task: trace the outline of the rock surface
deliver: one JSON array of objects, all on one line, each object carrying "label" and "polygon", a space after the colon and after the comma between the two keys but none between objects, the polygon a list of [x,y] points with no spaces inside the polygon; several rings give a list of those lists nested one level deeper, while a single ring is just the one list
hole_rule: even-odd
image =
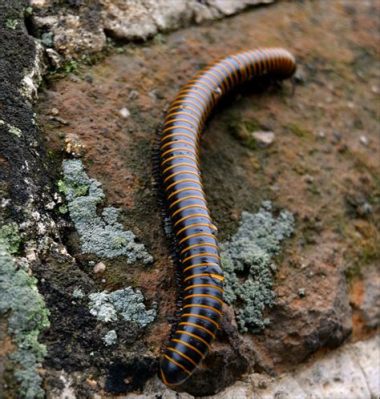
[{"label": "rock surface", "polygon": [[[174,398],[176,394],[153,382],[161,347],[174,320],[176,287],[151,176],[150,156],[156,131],[167,105],[187,78],[213,59],[252,46],[286,45],[296,54],[302,73],[297,76],[294,96],[289,85],[268,87],[264,82],[221,105],[203,137],[201,159],[205,188],[222,243],[232,241],[244,211],[256,215],[263,201],[271,200],[274,221],[284,208],[295,216],[294,234],[282,242],[274,263],[271,289],[275,294],[272,308],[261,308],[263,320],[271,320],[263,331],[240,335],[235,318],[238,308],[226,307],[223,325],[212,352],[185,388],[182,398],[217,392],[253,370],[260,392],[281,397],[281,390],[307,396],[321,388],[326,395],[363,396],[378,390],[375,380],[377,353],[373,347],[371,356],[365,351],[378,327],[376,282],[379,276],[380,168],[376,100],[379,75],[376,40],[373,32],[378,31],[378,2],[282,2],[214,23],[188,28],[169,35],[155,33],[190,21],[180,1],[177,8],[156,10],[156,2],[144,1],[135,15],[127,14],[126,2],[57,2],[33,0],[33,11],[26,2],[7,1],[0,5],[0,115],[0,239],[17,271],[26,269],[43,302],[37,313],[49,312],[50,329],[34,337],[47,351],[40,378],[37,374],[29,381],[32,387],[43,386],[49,399],[68,396],[82,398],[155,393]],[[136,246],[153,256],[154,262],[133,262],[122,256],[106,258],[103,252],[83,251],[81,237],[67,211],[68,205],[59,191],[63,160],[74,157],[83,163],[89,178],[102,183],[102,207],[121,209],[118,222],[113,211],[105,217],[120,232],[133,231]],[[146,328],[119,317],[108,324],[90,313],[89,294],[122,292],[128,287],[139,293],[140,315],[154,309],[158,314]],[[18,344],[7,327],[9,314],[0,317],[1,354],[0,381],[5,397],[20,397],[16,376],[21,366],[11,361]],[[103,49],[106,38],[121,34],[126,41],[137,35],[157,35],[153,41],[145,45],[115,45],[107,50],[109,57],[90,68],[87,59],[66,62],[63,58]],[[30,106],[44,70],[40,47],[27,32],[40,37],[44,46],[54,46],[46,54],[60,70],[49,75],[37,107]],[[195,4],[206,12],[206,20],[235,13],[238,8],[251,2],[209,0]],[[276,139],[269,147],[258,148],[246,132],[276,131]],[[257,391],[255,383],[243,378],[228,395],[235,397]],[[319,374],[307,366],[301,366],[300,378],[288,370],[314,356],[321,361]],[[344,351],[329,353],[346,340],[369,340],[354,344],[357,358]],[[104,262],[108,265],[102,273],[94,273],[94,265]],[[343,362],[357,368],[339,368]],[[269,378],[286,372],[284,379]],[[94,220],[105,218],[95,211]],[[347,380],[356,381],[357,391]],[[104,10],[116,18],[110,21]],[[119,112],[128,109],[128,118]]]},{"label": "rock surface", "polygon": [[78,58],[84,54],[89,54],[98,52],[106,46],[107,37],[123,41],[138,40],[144,40],[152,37],[160,32],[164,32],[185,26],[192,22],[199,23],[232,15],[250,6],[268,4],[275,0],[213,0],[205,2],[194,0],[145,0],[141,1],[127,0],[99,0],[88,2],[74,1],[64,5],[59,5],[52,0],[31,0],[33,11],[31,18],[32,30],[46,45],[52,47],[66,58],[74,57]]},{"label": "rock surface", "polygon": [[[378,336],[367,341],[359,342],[345,346],[326,356],[298,367],[293,371],[272,379],[257,373],[245,376],[242,380],[214,396],[201,396],[205,399],[308,399],[312,398],[325,399],[370,399],[377,398],[380,394],[380,382],[379,378],[380,368],[379,360],[380,356],[380,337]],[[198,398],[185,393],[176,394],[164,387],[156,379],[147,383],[146,390],[143,395],[135,394],[130,394],[125,397],[131,399],[156,399],[158,394],[163,398],[191,399]]]}]

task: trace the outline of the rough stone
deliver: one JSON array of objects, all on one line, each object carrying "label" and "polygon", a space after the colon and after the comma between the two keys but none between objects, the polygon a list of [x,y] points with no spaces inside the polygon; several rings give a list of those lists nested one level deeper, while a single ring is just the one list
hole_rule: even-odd
[{"label": "rough stone", "polygon": [[380,340],[378,336],[365,341],[347,345],[321,359],[297,367],[295,371],[283,374],[275,378],[263,374],[255,373],[245,376],[242,381],[239,381],[215,395],[209,396],[194,396],[183,393],[175,393],[164,386],[156,378],[148,381],[143,395],[135,394],[130,394],[125,397],[131,399],[155,399],[160,394],[162,398],[199,399],[307,399],[313,398],[320,399],[346,399],[350,398],[361,399],[370,399],[377,398],[380,394],[380,381],[378,377],[380,370],[379,358],[380,354]]},{"label": "rough stone", "polygon": [[[139,2],[131,0],[98,0],[87,3],[74,3],[68,7],[59,6],[51,0],[31,2],[34,8],[31,19],[35,32],[41,32],[41,38],[49,34],[49,47],[53,46],[56,51],[67,58],[80,56],[84,53],[96,53],[105,47],[107,36],[120,40],[145,40],[160,32],[172,30],[194,21],[198,23],[205,21],[232,15],[250,6],[271,3],[275,0],[214,0],[203,3],[196,0],[146,0]],[[46,40],[41,41],[46,44]]]},{"label": "rough stone", "polygon": [[378,266],[374,264],[370,268],[368,266],[365,274],[363,283],[364,287],[364,295],[363,302],[361,306],[361,310],[363,311],[364,319],[367,326],[373,328],[378,327],[380,324],[380,271]]}]

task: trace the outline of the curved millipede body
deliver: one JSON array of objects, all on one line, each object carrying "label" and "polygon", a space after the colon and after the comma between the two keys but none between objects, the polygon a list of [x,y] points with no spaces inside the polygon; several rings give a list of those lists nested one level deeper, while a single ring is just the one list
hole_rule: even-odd
[{"label": "curved millipede body", "polygon": [[166,347],[160,361],[160,376],[166,385],[178,385],[184,382],[193,372],[206,355],[215,336],[221,320],[223,300],[223,273],[221,267],[217,240],[215,236],[216,229],[212,222],[203,190],[198,161],[198,147],[202,130],[205,122],[211,111],[222,97],[233,88],[256,77],[267,75],[276,79],[284,79],[290,77],[295,72],[296,66],[294,58],[287,50],[277,48],[247,51],[226,57],[199,72],[183,87],[171,104],[165,119],[160,141],[160,172],[169,214],[174,232],[182,278],[182,292],[183,302],[180,316],[169,343]]}]

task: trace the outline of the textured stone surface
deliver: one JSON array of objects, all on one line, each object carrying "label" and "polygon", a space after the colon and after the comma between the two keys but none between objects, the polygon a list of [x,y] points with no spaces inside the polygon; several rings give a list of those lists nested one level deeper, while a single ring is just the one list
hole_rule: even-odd
[{"label": "textured stone surface", "polygon": [[234,14],[250,6],[271,3],[275,0],[214,0],[206,2],[202,2],[195,0],[98,0],[89,2],[72,2],[65,6],[58,6],[51,0],[31,2],[34,9],[31,19],[36,35],[42,38],[49,34],[52,40],[50,46],[66,57],[78,57],[86,53],[94,53],[100,51],[106,44],[107,36],[120,40],[144,40],[151,37],[160,32],[172,30],[194,21],[199,23],[208,20],[216,19]]},{"label": "textured stone surface", "polygon": [[[347,345],[328,355],[324,358],[312,361],[305,365],[297,367],[295,371],[273,378],[257,373],[245,376],[243,380],[238,382],[214,396],[201,396],[205,399],[317,399],[373,399],[379,397],[380,393],[380,337],[375,337],[370,340]],[[156,399],[158,394],[163,398],[194,399],[199,397],[181,393],[176,394],[170,391],[155,379],[147,383],[144,395],[133,394],[127,395],[127,399]]]},{"label": "textured stone surface", "polygon": [[[0,236],[11,236],[17,230],[20,238],[8,245],[17,262],[38,278],[37,286],[50,312],[51,328],[38,338],[48,349],[41,375],[48,399],[60,397],[95,398],[137,392],[143,397],[154,391],[173,398],[177,394],[145,381],[155,375],[160,348],[167,337],[175,310],[176,284],[160,222],[161,217],[151,182],[150,153],[154,135],[166,106],[189,76],[214,58],[252,46],[285,45],[295,53],[303,70],[293,97],[289,86],[271,86],[264,92],[250,90],[222,106],[210,123],[201,145],[201,161],[205,187],[221,241],[229,240],[237,230],[242,211],[257,212],[263,199],[271,199],[275,212],[288,208],[296,217],[294,236],[284,241],[275,278],[276,304],[263,315],[273,322],[260,335],[239,336],[232,308],[228,309],[214,350],[199,370],[187,392],[210,394],[233,382],[252,367],[274,373],[285,372],[314,353],[322,359],[331,348],[342,343],[351,330],[347,291],[357,291],[358,301],[352,300],[354,339],[370,338],[375,331],[369,324],[378,317],[372,306],[378,301],[374,286],[377,271],[366,280],[371,265],[378,265],[379,219],[379,143],[376,101],[379,92],[377,58],[378,2],[282,2],[215,23],[194,27],[169,35],[159,35],[145,46],[119,44],[110,57],[92,68],[75,60],[65,64],[53,48],[49,48],[50,65],[61,65],[67,79],[47,82],[38,111],[48,149],[45,153],[31,103],[43,69],[39,64],[38,48],[26,30],[41,38],[45,46],[57,46],[64,55],[77,54],[84,58],[87,51],[103,48],[107,35],[114,35],[100,25],[103,9],[99,2],[33,0],[33,4],[46,9],[30,11],[26,2],[12,0],[0,3]],[[124,228],[135,232],[155,259],[154,264],[143,268],[116,258],[108,260],[105,272],[96,274],[92,270],[101,259],[81,252],[78,234],[74,230],[55,187],[61,173],[62,157],[82,157],[90,177],[101,181],[108,205],[123,208],[119,218]],[[141,289],[149,309],[157,302],[157,319],[143,332],[121,318],[111,327],[118,339],[109,347],[104,340],[111,328],[89,314],[88,293],[117,291],[129,286]],[[379,355],[373,346],[371,356],[364,351],[356,356],[369,384],[366,392],[360,372],[345,370],[340,381],[327,382],[329,373],[339,379],[339,371],[330,371],[334,361],[319,373],[304,372],[302,382],[287,372],[288,390],[299,395],[322,387],[331,395],[366,395],[368,391],[378,393],[374,364]],[[0,385],[5,397],[20,397],[15,376],[19,368],[10,360],[16,346],[7,332],[8,315],[0,318],[2,357]],[[253,131],[276,131],[276,141],[268,148],[257,148],[231,134],[234,120]],[[207,1],[224,11],[197,1],[198,12],[191,17],[198,21],[217,18],[228,12],[225,2]],[[250,394],[277,383],[264,375],[255,375],[247,390]],[[159,30],[175,26],[174,7],[153,22]],[[242,380],[231,393],[230,397],[243,395],[248,380]],[[130,113],[126,120],[118,111],[125,106]],[[346,356],[339,362],[351,365],[356,361]],[[152,2],[144,1],[153,15],[157,15]],[[33,18],[45,18],[44,26],[33,23]],[[348,385],[348,377],[356,381],[357,390]],[[121,18],[133,17],[119,10]],[[126,2],[114,2],[121,9]]]}]

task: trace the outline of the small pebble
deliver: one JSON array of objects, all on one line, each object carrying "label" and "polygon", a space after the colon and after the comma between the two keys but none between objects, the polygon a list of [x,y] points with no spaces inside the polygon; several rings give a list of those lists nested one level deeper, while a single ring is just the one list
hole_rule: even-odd
[{"label": "small pebble", "polygon": [[96,264],[93,269],[94,273],[103,273],[106,269],[106,265],[102,262],[100,262]]},{"label": "small pebble", "polygon": [[305,297],[305,290],[304,288],[300,288],[298,291],[298,294],[300,298],[301,298]]},{"label": "small pebble", "polygon": [[325,132],[323,130],[319,130],[317,133],[317,137],[321,139],[324,139],[326,136]]},{"label": "small pebble", "polygon": [[275,139],[275,135],[273,132],[269,131],[255,131],[257,132],[253,132],[252,135],[256,142],[260,145],[264,147],[268,147],[269,146],[273,143]]},{"label": "small pebble", "polygon": [[59,114],[59,110],[56,108],[52,108],[50,112],[50,114],[55,116]]},{"label": "small pebble", "polygon": [[125,107],[124,107],[119,110],[119,114],[124,118],[126,119],[127,118],[130,116],[130,111]]},{"label": "small pebble", "polygon": [[304,177],[304,181],[309,184],[313,183],[314,182],[314,178],[310,175],[305,175]]},{"label": "small pebble", "polygon": [[360,137],[360,143],[364,145],[364,146],[368,146],[369,142],[368,138],[366,136],[362,135]]}]

